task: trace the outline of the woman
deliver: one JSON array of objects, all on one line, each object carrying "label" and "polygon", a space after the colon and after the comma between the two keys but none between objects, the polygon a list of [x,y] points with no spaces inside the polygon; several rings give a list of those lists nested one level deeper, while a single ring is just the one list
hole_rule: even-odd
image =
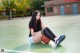
[{"label": "woman", "polygon": [[[45,41],[43,40],[42,39],[43,35],[48,39],[52,40],[56,45],[59,45],[65,38],[65,36],[63,35],[58,38],[57,38],[51,30],[47,27],[44,27],[46,26],[42,23],[41,19],[41,15],[39,11],[35,11],[37,12],[34,12],[31,19],[29,23],[30,34],[29,35],[29,39],[31,43],[38,43],[42,41]],[[49,42],[48,41],[48,43],[49,43]]]}]

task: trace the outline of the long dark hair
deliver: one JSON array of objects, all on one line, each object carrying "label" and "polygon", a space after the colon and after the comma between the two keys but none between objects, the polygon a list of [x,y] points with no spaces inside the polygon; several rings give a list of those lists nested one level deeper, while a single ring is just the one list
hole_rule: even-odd
[{"label": "long dark hair", "polygon": [[[36,19],[37,13],[39,12],[34,12],[32,15],[32,17],[29,23],[29,28],[34,28],[35,30],[36,25],[36,21],[37,23],[41,28],[41,19],[37,20]],[[41,14],[40,15],[41,17]]]}]

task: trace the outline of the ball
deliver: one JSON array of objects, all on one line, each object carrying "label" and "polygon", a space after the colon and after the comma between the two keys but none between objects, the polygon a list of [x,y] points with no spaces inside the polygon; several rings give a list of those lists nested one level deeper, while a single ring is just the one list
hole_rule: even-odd
[{"label": "ball", "polygon": [[43,43],[48,44],[50,40],[49,38],[48,38],[44,35],[43,34],[41,38],[42,42],[45,42]]}]

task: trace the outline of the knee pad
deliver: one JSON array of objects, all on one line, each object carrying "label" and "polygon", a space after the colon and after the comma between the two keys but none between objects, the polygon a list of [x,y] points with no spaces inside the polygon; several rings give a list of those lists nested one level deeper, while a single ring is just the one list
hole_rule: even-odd
[{"label": "knee pad", "polygon": [[47,31],[51,31],[50,30],[47,26],[44,30],[43,28],[43,34],[47,29]]},{"label": "knee pad", "polygon": [[45,27],[45,29],[41,30],[41,34],[45,35],[46,29]]},{"label": "knee pad", "polygon": [[44,29],[48,31],[48,34],[49,32],[51,36],[52,35],[55,39],[56,35],[47,27]]}]

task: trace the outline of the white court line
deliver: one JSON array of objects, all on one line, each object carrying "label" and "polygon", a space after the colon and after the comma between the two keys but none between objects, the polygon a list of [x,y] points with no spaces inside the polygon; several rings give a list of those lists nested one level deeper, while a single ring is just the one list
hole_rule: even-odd
[{"label": "white court line", "polygon": [[[14,52],[25,53],[36,53],[36,52],[24,51],[14,50],[10,50],[4,49],[4,52]],[[1,49],[0,48],[0,50],[1,50]],[[3,53],[3,52],[2,51],[2,53]]]}]

